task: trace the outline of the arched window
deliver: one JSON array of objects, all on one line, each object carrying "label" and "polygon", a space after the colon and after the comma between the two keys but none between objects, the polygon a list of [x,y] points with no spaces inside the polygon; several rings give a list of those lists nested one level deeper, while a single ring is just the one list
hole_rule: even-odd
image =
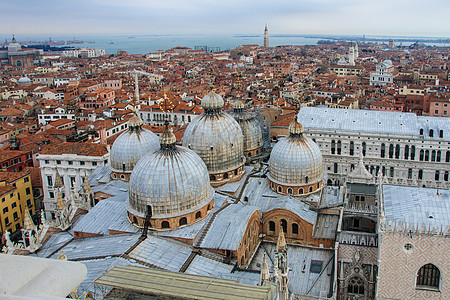
[{"label": "arched window", "polygon": [[185,225],[187,224],[187,220],[186,217],[182,217],[179,221],[179,224],[180,226]]},{"label": "arched window", "polygon": [[273,221],[269,221],[269,232],[274,233],[275,231],[275,222]]},{"label": "arched window", "polygon": [[288,194],[292,194],[293,192],[292,188],[288,188],[287,190]]},{"label": "arched window", "polygon": [[223,175],[223,179],[228,179],[229,177],[228,178],[228,173],[224,173]]},{"label": "arched window", "polygon": [[133,217],[133,222],[134,224],[138,224],[137,218],[134,216]]},{"label": "arched window", "polygon": [[350,143],[350,155],[354,155],[354,143],[352,140]]},{"label": "arched window", "polygon": [[305,176],[305,183],[308,183],[308,178],[309,180],[308,176]]},{"label": "arched window", "polygon": [[287,231],[287,221],[285,219],[281,219],[281,226],[283,230],[283,231],[286,235]]},{"label": "arched window", "polygon": [[400,146],[398,143],[395,148],[395,158],[398,159],[399,159],[400,155]]},{"label": "arched window", "polygon": [[163,228],[170,228],[170,225],[168,221],[163,221],[161,225],[162,227]]},{"label": "arched window", "polygon": [[392,144],[390,144],[389,149],[389,158],[393,158],[394,152],[394,145]]},{"label": "arched window", "polygon": [[292,225],[292,234],[294,235],[298,235],[299,229],[298,224],[294,223]]},{"label": "arched window", "polygon": [[385,156],[385,147],[386,149],[384,142],[381,146],[381,153],[380,154],[381,158],[384,158]]},{"label": "arched window", "polygon": [[429,151],[430,150],[426,150],[425,153],[425,161],[429,161],[430,156]]},{"label": "arched window", "polygon": [[421,128],[419,132],[420,135],[423,135],[424,130]]},{"label": "arched window", "polygon": [[278,192],[281,193],[282,191],[282,187],[280,186],[278,186]]},{"label": "arched window", "polygon": [[410,158],[411,160],[415,160],[415,146],[412,146],[411,149],[411,154]]},{"label": "arched window", "polygon": [[440,272],[438,268],[432,264],[426,264],[420,268],[417,275],[416,284],[416,288],[424,287],[428,287],[439,288],[440,278]]},{"label": "arched window", "polygon": [[215,175],[210,175],[210,181],[216,181],[216,179]]},{"label": "arched window", "polygon": [[309,191],[310,193],[314,190],[313,189],[312,187],[309,187]]},{"label": "arched window", "polygon": [[211,210],[211,204],[208,204],[207,210],[209,210],[207,211]]},{"label": "arched window", "polygon": [[341,154],[341,142],[342,141],[338,140],[337,145],[337,154]]},{"label": "arched window", "polygon": [[359,277],[355,276],[350,279],[348,283],[347,290],[348,294],[359,295],[364,295],[364,284],[363,280]]},{"label": "arched window", "polygon": [[195,218],[198,219],[202,217],[202,215],[200,211],[199,211],[197,212],[196,213]]},{"label": "arched window", "polygon": [[422,148],[420,151],[419,157],[419,161],[423,161],[424,159],[424,151]]},{"label": "arched window", "polygon": [[439,133],[439,138],[443,138],[443,134],[444,136],[443,131],[444,130],[440,130]]},{"label": "arched window", "polygon": [[303,194],[304,192],[302,188],[299,189],[299,194]]},{"label": "arched window", "polygon": [[431,155],[431,160],[432,162],[436,161],[436,151],[434,150],[432,150]]},{"label": "arched window", "polygon": [[366,144],[364,141],[362,144],[362,153],[364,157],[366,154]]},{"label": "arched window", "polygon": [[404,159],[408,159],[409,157],[409,147],[407,144],[405,147],[404,155]]},{"label": "arched window", "polygon": [[433,129],[430,129],[429,132],[429,136],[432,137],[434,136],[434,132]]},{"label": "arched window", "polygon": [[335,154],[335,150],[336,146],[335,140],[332,140],[331,143],[331,154]]},{"label": "arched window", "polygon": [[437,162],[441,162],[441,151],[439,150],[437,151],[436,160]]}]

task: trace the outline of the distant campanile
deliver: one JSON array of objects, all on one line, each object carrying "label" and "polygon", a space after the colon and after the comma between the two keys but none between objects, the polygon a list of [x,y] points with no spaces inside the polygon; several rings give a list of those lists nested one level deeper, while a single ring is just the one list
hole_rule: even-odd
[{"label": "distant campanile", "polygon": [[268,31],[267,24],[265,25],[264,36],[264,47],[267,48],[269,47],[269,35]]}]

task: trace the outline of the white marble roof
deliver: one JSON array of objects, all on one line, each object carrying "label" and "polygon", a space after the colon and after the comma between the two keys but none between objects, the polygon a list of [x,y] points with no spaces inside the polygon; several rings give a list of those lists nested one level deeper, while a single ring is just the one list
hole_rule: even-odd
[{"label": "white marble roof", "polygon": [[[335,130],[353,132],[361,132],[387,134],[391,134],[401,136],[414,136],[418,138],[420,129],[424,129],[424,139],[434,139],[439,140],[439,131],[443,130],[444,140],[450,140],[450,119],[446,118],[417,116],[413,113],[367,110],[354,110],[320,107],[306,107],[299,110],[298,121],[303,124],[306,133],[310,129],[327,130]],[[434,131],[433,138],[428,135],[431,128]]]},{"label": "white marble roof", "polygon": [[383,185],[382,191],[383,197],[383,204],[386,221],[398,222],[418,224],[419,228],[423,224],[445,228],[446,226],[450,225],[450,190],[438,190],[434,188],[409,187],[405,186]]}]

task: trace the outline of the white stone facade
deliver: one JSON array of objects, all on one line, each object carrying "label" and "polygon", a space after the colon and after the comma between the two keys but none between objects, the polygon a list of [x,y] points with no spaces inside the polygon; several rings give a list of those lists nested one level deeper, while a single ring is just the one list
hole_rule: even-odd
[{"label": "white stone facade", "polygon": [[[304,125],[305,135],[313,139],[317,144],[322,152],[325,169],[328,175],[328,184],[343,184],[345,176],[358,164],[358,157],[362,150],[364,158],[364,163],[372,175],[376,175],[381,170],[390,184],[426,187],[450,188],[449,174],[450,170],[450,121],[445,118],[423,117],[417,117],[413,114],[407,113],[379,112],[367,111],[309,108],[301,109],[298,120]],[[399,128],[408,126],[410,128]]]},{"label": "white stone facade", "polygon": [[57,194],[57,190],[54,186],[56,181],[56,169],[57,169],[63,182],[63,191],[67,197],[76,189],[79,188],[83,185],[83,180],[84,176],[89,176],[98,166],[104,166],[109,164],[109,152],[102,156],[94,156],[71,154],[63,154],[57,155],[41,154],[37,157],[40,165],[44,198],[43,200],[47,219],[54,219],[54,213],[56,208]]}]

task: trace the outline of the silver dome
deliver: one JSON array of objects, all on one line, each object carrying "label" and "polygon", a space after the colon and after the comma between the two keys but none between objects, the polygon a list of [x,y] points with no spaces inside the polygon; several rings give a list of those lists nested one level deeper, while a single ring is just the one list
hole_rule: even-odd
[{"label": "silver dome", "polygon": [[110,154],[110,164],[112,171],[119,172],[131,172],[138,161],[145,155],[159,148],[159,142],[158,138],[154,133],[147,129],[142,128],[140,126],[131,126],[114,141]]},{"label": "silver dome", "polygon": [[187,127],[184,134],[183,141],[183,146],[193,150],[201,157],[210,173],[216,173],[225,172],[237,169],[245,163],[245,158],[243,154],[243,137],[242,130],[235,119],[223,111],[223,98],[212,91],[202,99],[202,105],[205,111],[202,115],[195,117]]},{"label": "silver dome", "polygon": [[276,183],[289,186],[299,186],[316,183],[322,180],[324,175],[322,156],[321,152],[317,144],[310,139],[303,136],[302,131],[299,134],[301,127],[297,124],[293,124],[297,126],[290,126],[291,131],[290,135],[282,139],[274,146],[269,159],[269,179]]},{"label": "silver dome", "polygon": [[226,113],[221,112],[213,115],[207,114],[203,114],[194,118],[190,124],[186,128],[183,139],[183,146],[193,150],[202,158],[210,173],[216,173],[223,172],[235,169],[240,166],[246,161],[243,155],[243,135],[240,127],[236,120]]},{"label": "silver dome", "polygon": [[233,110],[229,113],[239,124],[242,130],[244,139],[243,141],[244,149],[244,153],[247,153],[251,151],[262,147],[263,144],[261,127],[259,122],[254,112],[249,112],[245,110],[245,105],[241,101],[237,101],[233,106]]},{"label": "silver dome", "polygon": [[129,185],[129,210],[134,214],[144,217],[147,209],[146,207],[149,203],[152,207],[153,217],[171,217],[190,212],[195,210],[204,206],[212,200],[214,193],[213,189],[210,184],[208,171],[205,165],[199,156],[193,151],[183,147],[173,145],[173,148],[164,149],[163,146],[158,150],[143,157],[136,165],[131,175]]}]

